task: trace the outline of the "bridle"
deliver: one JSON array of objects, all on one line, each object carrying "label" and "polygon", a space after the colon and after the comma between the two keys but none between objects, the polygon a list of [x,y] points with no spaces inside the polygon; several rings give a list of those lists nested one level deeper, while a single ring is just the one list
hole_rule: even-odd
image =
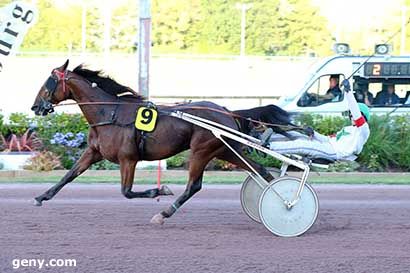
[{"label": "bridle", "polygon": [[[45,98],[41,97],[41,106],[43,109],[43,115],[54,112],[54,107],[63,105],[54,105],[52,102],[53,97],[57,89],[59,82],[63,83],[62,84],[62,89],[65,96],[68,91],[67,84],[66,82],[70,79],[67,75],[67,69],[63,72],[56,69],[54,69],[48,79],[47,79],[45,84],[46,96]],[[111,103],[116,106],[113,111],[111,111],[110,115],[110,119],[107,121],[99,122],[94,124],[90,124],[90,127],[94,127],[114,124],[122,126],[128,126],[129,124],[123,125],[125,124],[117,124],[116,120],[117,118],[117,112],[119,107],[121,103],[118,103],[120,98],[117,98],[117,102]],[[94,105],[100,103],[74,103],[77,105]]]},{"label": "bridle", "polygon": [[65,95],[67,91],[66,82],[68,79],[67,75],[67,71],[61,72],[56,69],[54,69],[52,73],[45,83],[46,92],[47,92],[50,98],[53,96],[57,88],[59,81],[62,81],[63,88],[63,92]]},{"label": "bridle", "polygon": [[46,81],[45,85],[46,93],[46,98],[41,98],[41,105],[44,110],[42,114],[46,114],[54,112],[54,107],[52,101],[53,96],[55,93],[57,88],[60,81],[62,82],[63,93],[66,94],[68,91],[66,84],[67,79],[68,81],[67,73],[66,71],[62,72],[61,72],[56,69],[54,69],[49,77]]}]

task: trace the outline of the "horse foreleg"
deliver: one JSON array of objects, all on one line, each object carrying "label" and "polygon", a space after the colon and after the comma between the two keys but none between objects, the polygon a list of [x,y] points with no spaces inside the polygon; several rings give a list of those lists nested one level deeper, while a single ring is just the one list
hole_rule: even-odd
[{"label": "horse foreleg", "polygon": [[51,199],[68,183],[72,181],[86,170],[93,164],[97,162],[102,160],[101,154],[97,151],[90,148],[87,148],[84,152],[80,158],[74,165],[71,170],[67,172],[65,176],[60,180],[61,181],[49,189],[41,195],[35,198],[35,206],[41,206],[43,201],[46,201]]},{"label": "horse foreleg", "polygon": [[125,159],[120,161],[121,180],[121,192],[125,197],[129,199],[136,198],[154,198],[160,195],[173,195],[172,191],[168,187],[164,185],[159,189],[157,188],[151,189],[141,192],[136,192],[132,191],[133,182],[134,180],[135,169],[137,161]]}]

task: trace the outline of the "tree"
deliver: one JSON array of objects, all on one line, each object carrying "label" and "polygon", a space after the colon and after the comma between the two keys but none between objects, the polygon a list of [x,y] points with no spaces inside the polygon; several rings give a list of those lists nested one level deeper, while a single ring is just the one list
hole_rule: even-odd
[{"label": "tree", "polygon": [[273,0],[255,3],[249,13],[247,36],[247,49],[249,53],[271,55],[304,55],[313,52],[319,55],[325,55],[329,53],[332,42],[332,38],[330,32],[326,27],[326,21],[323,17],[319,15],[319,10],[311,5],[309,0],[291,0],[287,1],[281,0]]},{"label": "tree", "polygon": [[152,7],[153,19],[152,17],[153,41],[156,47],[180,50],[185,50],[193,47],[198,40],[198,32],[199,30],[197,26],[198,22],[201,21],[200,0],[186,0],[164,1],[154,0],[152,3]]},{"label": "tree", "polygon": [[121,5],[114,9],[112,13],[111,32],[111,48],[116,51],[123,52],[131,52],[135,43],[137,39],[138,12],[137,1],[133,0],[127,0],[126,3]]},{"label": "tree", "polygon": [[81,8],[77,5],[68,5],[63,8],[56,7],[51,0],[40,0],[37,5],[40,15],[37,23],[28,33],[22,45],[22,50],[55,51],[67,51],[67,49],[74,50],[81,48]]},{"label": "tree", "polygon": [[[152,0],[152,38],[155,52],[178,52],[238,54],[240,50],[241,22],[241,11],[236,8],[237,0],[180,0],[168,1]],[[319,15],[318,9],[311,5],[310,0],[245,0],[254,4],[247,12],[246,49],[247,54],[266,55],[303,55],[313,52],[322,55],[330,53],[332,38],[325,19]],[[29,32],[22,46],[22,50],[51,51],[81,51],[81,32],[83,4],[79,1],[59,1],[65,5],[55,6],[56,0],[38,0],[37,4],[40,14],[39,21]],[[123,52],[130,52],[134,43],[137,39],[138,10],[137,1],[133,0],[118,0],[110,3],[114,8],[112,12],[111,33],[111,46],[112,50]],[[86,44],[88,52],[102,52],[104,24],[101,1],[95,0],[90,0],[86,2],[87,15],[87,23]]]},{"label": "tree", "polygon": [[237,0],[201,0],[201,9],[203,13],[203,19],[200,24],[201,33],[200,34],[199,46],[200,50],[209,53],[226,53],[235,54],[239,53],[240,41],[240,28],[241,16],[240,12],[236,7]]},{"label": "tree", "polygon": [[84,4],[87,12],[86,13],[86,52],[103,52],[103,40],[104,24],[104,20],[100,6],[95,3],[91,1],[85,1]]}]

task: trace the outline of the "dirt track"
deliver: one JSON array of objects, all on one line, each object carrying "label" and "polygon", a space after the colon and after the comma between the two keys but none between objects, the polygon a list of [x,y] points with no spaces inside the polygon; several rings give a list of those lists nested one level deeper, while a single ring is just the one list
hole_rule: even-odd
[{"label": "dirt track", "polygon": [[[318,193],[321,207],[318,220],[309,232],[298,238],[278,238],[269,233],[263,226],[252,221],[241,210],[239,199],[239,186],[207,186],[161,227],[153,226],[148,222],[152,216],[170,203],[171,198],[162,198],[159,203],[154,200],[127,200],[120,195],[119,185],[68,185],[54,200],[45,203],[41,208],[32,206],[31,199],[46,189],[50,185],[0,185],[0,272],[90,272],[94,273],[117,272],[295,272],[311,273],[316,272],[410,272],[410,186],[314,186]],[[52,258],[77,259],[76,268],[51,268],[39,270],[31,268],[13,270],[12,259],[48,259]],[[170,187],[179,194],[183,188],[179,185]],[[139,189],[148,188],[140,185]]]}]

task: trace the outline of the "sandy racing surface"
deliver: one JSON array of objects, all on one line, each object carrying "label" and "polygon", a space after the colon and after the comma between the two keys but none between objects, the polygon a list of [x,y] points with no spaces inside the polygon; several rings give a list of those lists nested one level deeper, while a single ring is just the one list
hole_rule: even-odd
[{"label": "sandy racing surface", "polygon": [[[321,208],[318,220],[309,232],[298,238],[276,238],[261,225],[252,221],[242,212],[239,199],[239,186],[207,186],[161,227],[151,225],[149,221],[152,216],[170,203],[175,197],[163,198],[158,202],[154,200],[140,199],[128,200],[122,197],[119,185],[82,185],[70,184],[54,200],[44,203],[43,207],[32,207],[31,199],[45,190],[50,185],[0,185],[0,272],[99,272],[304,272],[410,272],[410,186],[314,186],[318,193]],[[12,259],[54,259],[77,259],[77,266],[68,268],[49,267],[39,270],[33,267],[13,269]],[[170,185],[178,195],[183,187]],[[144,189],[150,186],[139,186],[138,189]]]}]

